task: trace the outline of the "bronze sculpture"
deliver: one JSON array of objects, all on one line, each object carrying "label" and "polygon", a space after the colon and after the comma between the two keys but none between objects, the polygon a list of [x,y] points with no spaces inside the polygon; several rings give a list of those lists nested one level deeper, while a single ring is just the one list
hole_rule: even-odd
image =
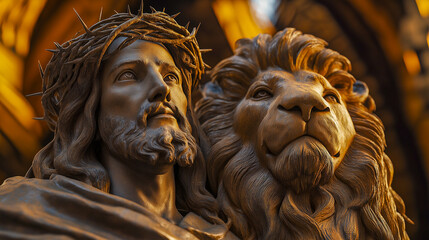
[{"label": "bronze sculpture", "polygon": [[385,142],[382,122],[373,114],[375,105],[365,84],[357,80],[349,73],[351,65],[348,59],[334,51],[326,48],[325,41],[289,28],[272,36],[263,34],[251,39],[239,39],[234,55],[220,62],[211,72],[212,82],[205,86],[203,97],[197,104],[197,113],[202,126],[212,145],[207,157],[207,173],[211,189],[217,197],[222,213],[232,220],[232,230],[237,236],[246,239],[409,239],[405,229],[405,208],[402,200],[391,187],[393,168],[390,160],[384,152]]},{"label": "bronze sculpture", "polygon": [[9,179],[0,188],[0,238],[31,238],[183,239],[235,239],[219,216],[217,202],[205,188],[207,169],[210,187],[221,206],[223,220],[232,222],[232,230],[243,239],[407,239],[404,222],[407,218],[401,198],[390,188],[393,172],[390,160],[384,153],[385,142],[382,124],[373,113],[375,106],[365,85],[349,75],[350,63],[346,58],[326,48],[322,40],[288,28],[273,37],[261,35],[252,40],[240,40],[235,55],[221,62],[212,72],[213,82],[206,86],[204,99],[197,106],[199,117],[213,147],[207,150],[207,167],[200,146],[199,124],[195,122],[191,94],[205,68],[194,36],[165,13],[157,12],[146,14],[141,11],[138,15],[127,13],[116,14],[88,28],[82,21],[85,33],[56,48],[43,76],[43,102],[45,117],[55,134],[53,141],[38,153],[26,178],[17,177]]},{"label": "bronze sculpture", "polygon": [[58,239],[69,238],[86,239],[220,239],[227,235],[227,227],[217,215],[218,209],[214,198],[205,188],[205,164],[199,146],[199,129],[194,117],[191,93],[204,70],[204,65],[195,36],[195,30],[191,33],[164,12],[143,13],[143,5],[138,14],[118,13],[88,28],[79,17],[86,32],[57,47],[42,76],[43,80],[42,104],[45,111],[44,119],[55,134],[53,140],[36,155],[26,178],[16,177],[6,180],[0,189],[0,238],[29,239],[35,238]]}]

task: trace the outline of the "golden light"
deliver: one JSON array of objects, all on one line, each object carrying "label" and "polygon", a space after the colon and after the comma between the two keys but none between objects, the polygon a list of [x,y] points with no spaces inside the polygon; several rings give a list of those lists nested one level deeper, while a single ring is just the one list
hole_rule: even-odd
[{"label": "golden light", "polygon": [[34,1],[28,1],[28,9],[32,10],[26,11],[21,20],[21,24],[16,35],[20,37],[16,39],[16,46],[17,52],[21,55],[25,55],[29,52],[30,39],[33,29],[38,17],[44,6],[47,0],[42,0]]},{"label": "golden light", "polygon": [[[3,44],[7,47],[14,47],[16,34],[15,33],[16,22],[19,21],[19,16],[20,8],[18,7],[9,6],[10,10],[9,15],[3,15],[4,19],[2,19],[3,21],[1,30],[2,32],[2,40]],[[9,7],[6,5],[2,7]],[[5,2],[8,3],[8,1]]]},{"label": "golden light", "polygon": [[1,118],[0,123],[0,149],[2,156],[6,156],[15,170],[19,169],[18,162],[13,162],[17,159],[28,161],[32,158],[39,147],[39,143],[42,133],[42,129],[40,123],[32,119],[35,115],[35,111],[22,93],[23,86],[24,60],[27,55],[29,50],[31,37],[34,26],[47,0],[2,0],[0,11],[0,30],[1,34],[0,39],[0,114]]},{"label": "golden light", "polygon": [[[0,77],[1,77],[9,84],[14,86],[15,88],[20,89],[22,88],[22,76],[23,72],[22,70],[23,66],[23,62],[22,59],[9,49],[0,44]],[[3,82],[0,82],[0,87],[2,87]]]},{"label": "golden light", "polygon": [[261,26],[256,22],[252,15],[250,8],[249,2],[246,0],[217,0],[212,3],[213,9],[218,20],[220,25],[221,26],[232,49],[234,49],[234,45],[237,40],[243,38],[252,38],[261,33],[268,33],[272,34],[275,30],[272,25],[268,25]]},{"label": "golden light", "polygon": [[31,130],[34,126],[34,120],[31,118],[34,117],[34,112],[31,106],[22,95],[21,93],[17,91],[14,87],[7,84],[1,76],[0,81],[2,83],[0,89],[0,101],[6,108],[25,128]]},{"label": "golden light", "polygon": [[420,62],[416,52],[412,50],[405,50],[403,54],[403,59],[408,72],[409,72],[410,75],[414,75],[418,74],[421,70]]},{"label": "golden light", "polygon": [[429,49],[429,31],[426,36],[427,44]]},{"label": "golden light", "polygon": [[424,17],[428,17],[429,15],[429,0],[416,0],[416,3],[419,10],[421,16]]}]

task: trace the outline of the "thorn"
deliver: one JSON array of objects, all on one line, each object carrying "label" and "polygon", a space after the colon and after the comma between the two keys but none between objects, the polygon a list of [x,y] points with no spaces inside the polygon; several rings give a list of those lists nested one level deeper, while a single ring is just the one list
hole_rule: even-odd
[{"label": "thorn", "polygon": [[189,20],[185,26],[186,29],[188,29],[190,23]]},{"label": "thorn", "polygon": [[42,79],[44,79],[44,72],[40,62],[40,60],[38,60],[39,71]]},{"label": "thorn", "polygon": [[103,8],[102,6],[100,12],[99,16],[99,20],[100,22],[102,18]]},{"label": "thorn", "polygon": [[200,52],[203,53],[211,52],[213,50],[211,49],[200,49]]},{"label": "thorn", "polygon": [[195,36],[199,30],[199,29],[201,25],[201,24],[200,22],[196,28],[194,27],[191,33],[190,34],[191,36]]},{"label": "thorn", "polygon": [[196,30],[195,34],[198,32],[201,25],[201,22],[200,22],[197,27]]},{"label": "thorn", "polygon": [[181,13],[179,12],[175,14],[170,16],[170,17],[174,19],[176,17]]},{"label": "thorn", "polygon": [[162,11],[163,12],[165,13],[165,6]]},{"label": "thorn", "polygon": [[115,10],[114,10],[115,14],[120,14]]},{"label": "thorn", "polygon": [[39,96],[43,95],[43,92],[38,92],[34,93],[25,95],[25,97]]},{"label": "thorn", "polygon": [[47,49],[45,50],[53,53],[57,53],[60,51],[57,49]]},{"label": "thorn", "polygon": [[131,9],[130,10],[130,6],[128,3],[127,10],[129,15],[132,16]]},{"label": "thorn", "polygon": [[152,12],[153,13],[157,12],[156,9],[151,6],[150,7],[150,8]]},{"label": "thorn", "polygon": [[73,7],[73,9],[75,12],[85,31],[88,33],[92,33],[91,32],[88,28],[86,24],[85,24],[83,20],[75,9]]},{"label": "thorn", "polygon": [[54,41],[55,46],[60,50],[63,50],[64,49],[59,43],[55,42]]},{"label": "thorn", "polygon": [[34,117],[31,119],[36,120],[44,120],[44,117]]},{"label": "thorn", "polygon": [[143,0],[141,0],[140,8],[139,13],[139,17],[143,17],[143,13],[144,5]]}]

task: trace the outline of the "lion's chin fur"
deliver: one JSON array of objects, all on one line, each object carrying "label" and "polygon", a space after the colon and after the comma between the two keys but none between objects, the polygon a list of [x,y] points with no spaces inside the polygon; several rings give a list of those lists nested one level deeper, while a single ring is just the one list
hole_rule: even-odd
[{"label": "lion's chin fur", "polygon": [[[308,141],[310,142],[291,145],[280,154],[281,159],[276,159],[279,167],[273,171],[263,167],[261,160],[257,158],[253,147],[245,144],[230,161],[226,164],[218,191],[218,200],[224,213],[233,221],[232,230],[244,239],[274,239],[282,235],[290,239],[357,239],[360,234],[357,232],[359,223],[357,212],[343,205],[346,198],[351,198],[351,191],[347,185],[343,184],[335,177],[331,157],[323,145]],[[294,177],[292,181],[284,182],[286,178],[280,181],[274,176],[274,172],[282,177],[288,174]],[[309,177],[310,172],[320,175],[319,177]],[[349,233],[348,237],[342,236],[344,231]]]},{"label": "lion's chin fur", "polygon": [[267,165],[276,180],[280,182],[282,185],[291,189],[296,193],[304,192],[312,189],[320,185],[324,185],[333,177],[334,173],[333,159],[327,150],[321,142],[311,137],[304,136],[299,138],[288,145],[285,148],[278,156],[267,160],[268,161]]}]

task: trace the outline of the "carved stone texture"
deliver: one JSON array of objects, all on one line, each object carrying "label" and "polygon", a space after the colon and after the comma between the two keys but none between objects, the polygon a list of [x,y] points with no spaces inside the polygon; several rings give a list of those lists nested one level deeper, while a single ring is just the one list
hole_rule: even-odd
[{"label": "carved stone texture", "polygon": [[204,160],[199,145],[199,128],[195,120],[191,98],[192,89],[196,86],[204,70],[204,65],[195,36],[195,28],[192,34],[164,12],[143,13],[142,6],[139,14],[119,13],[101,21],[88,28],[80,17],[85,33],[57,47],[42,76],[43,80],[42,104],[45,112],[44,117],[55,134],[53,140],[36,155],[26,178],[16,177],[6,180],[0,188],[0,239],[229,239],[236,238],[218,216],[218,207],[214,198],[205,188],[206,177]]},{"label": "carved stone texture", "polygon": [[375,105],[365,84],[357,80],[349,73],[351,65],[348,59],[336,52],[326,48],[326,42],[311,35],[306,35],[290,27],[273,36],[259,35],[253,39],[242,39],[237,42],[237,47],[233,56],[222,61],[211,72],[212,82],[205,85],[203,97],[197,104],[197,114],[204,130],[212,145],[207,158],[207,171],[210,187],[217,197],[223,214],[232,220],[232,232],[244,239],[408,239],[404,222],[407,218],[402,200],[390,186],[393,175],[393,168],[390,160],[384,152],[385,142],[382,122],[373,113]]}]

